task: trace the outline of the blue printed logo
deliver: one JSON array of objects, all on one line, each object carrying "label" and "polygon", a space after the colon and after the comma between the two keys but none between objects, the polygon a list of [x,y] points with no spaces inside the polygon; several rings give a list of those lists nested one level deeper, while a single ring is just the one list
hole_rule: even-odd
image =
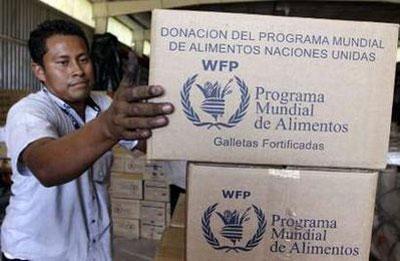
[{"label": "blue printed logo", "polygon": [[[201,220],[201,224],[204,238],[206,239],[207,243],[217,250],[225,250],[225,252],[234,251],[237,253],[243,251],[247,252],[250,251],[258,245],[263,238],[266,228],[266,222],[265,215],[261,209],[254,205],[241,212],[238,210],[227,210],[220,212],[215,211],[218,203],[215,204],[207,208],[204,212]],[[257,219],[257,228],[253,235],[245,244],[241,244],[242,242],[244,230],[246,229],[246,224],[250,219],[251,208],[252,208]],[[216,213],[223,225],[221,230],[219,232],[220,240],[215,235],[211,228],[211,218],[214,212]],[[221,245],[220,241],[222,236],[231,243],[228,245]]]},{"label": "blue printed logo", "polygon": [[[206,81],[204,84],[200,84],[196,83],[197,73],[191,77],[189,77],[183,85],[181,92],[181,103],[183,107],[183,111],[189,121],[190,120],[195,126],[202,127],[207,127],[207,129],[214,127],[221,130],[221,127],[230,128],[235,127],[243,119],[246,114],[249,104],[250,97],[247,85],[243,80],[236,76],[228,81],[224,86],[219,82]],[[239,88],[240,94],[240,102],[238,107],[234,113],[230,116],[228,120],[223,121],[225,113],[225,108],[227,100],[232,93],[234,83]],[[206,121],[201,120],[198,113],[194,109],[190,100],[190,93],[194,84],[203,95],[203,100],[200,106],[201,111],[210,116],[210,120]]]}]

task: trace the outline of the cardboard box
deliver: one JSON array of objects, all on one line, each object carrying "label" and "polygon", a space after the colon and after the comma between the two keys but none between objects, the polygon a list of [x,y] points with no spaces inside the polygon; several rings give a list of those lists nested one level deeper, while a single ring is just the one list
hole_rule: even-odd
[{"label": "cardboard box", "polygon": [[160,240],[166,227],[164,224],[164,226],[158,225],[149,224],[142,221],[140,225],[141,226],[140,231],[140,237],[143,238],[147,239]]},{"label": "cardboard box", "polygon": [[9,110],[12,106],[13,105],[21,99],[29,94],[31,92],[28,90],[0,90],[0,126],[5,125],[7,116]]},{"label": "cardboard box", "polygon": [[169,202],[170,200],[169,184],[163,181],[151,181],[145,180],[144,183],[144,198],[145,200],[154,201]]},{"label": "cardboard box", "polygon": [[112,166],[111,167],[111,171],[116,172],[125,172],[125,164],[126,156],[122,155],[114,155],[113,160]]},{"label": "cardboard box", "polygon": [[139,224],[139,220],[138,220],[118,218],[117,219],[113,219],[113,235],[116,236],[120,236],[129,239],[138,239],[140,234],[139,231],[140,227]]},{"label": "cardboard box", "polygon": [[165,162],[163,161],[151,161],[146,164],[144,175],[144,179],[147,180],[162,181],[166,182],[168,180],[166,175],[167,175],[165,167]]},{"label": "cardboard box", "polygon": [[191,164],[189,168],[188,187],[188,207],[186,252],[188,261],[199,260],[279,260],[311,261],[340,260],[368,260],[369,254],[377,177],[377,173],[371,173],[343,171],[290,170],[255,167],[197,165]]},{"label": "cardboard box", "polygon": [[177,160],[305,166],[339,167],[380,169],[385,167],[389,136],[399,26],[394,24],[256,15],[166,10],[155,10],[152,16],[151,52],[149,84],[162,84],[169,87],[164,96],[156,101],[174,103],[176,110],[169,118],[170,123],[167,127],[154,130],[148,145],[148,158],[154,160]]},{"label": "cardboard box", "polygon": [[168,227],[164,232],[161,243],[161,246],[159,247],[155,257],[155,261],[185,261],[185,232],[184,228]]},{"label": "cardboard box", "polygon": [[129,173],[142,173],[146,172],[146,159],[144,154],[143,156],[136,158],[131,158],[125,161],[125,171]]},{"label": "cardboard box", "polygon": [[172,227],[183,228],[185,227],[186,213],[186,194],[182,194],[182,192],[179,197],[173,213],[170,226]]},{"label": "cardboard box", "polygon": [[145,201],[141,201],[140,219],[144,222],[148,224],[164,226],[168,225],[167,224],[167,220],[169,215],[167,211],[169,210],[169,203],[150,201]]},{"label": "cardboard box", "polygon": [[120,172],[140,174],[144,173],[146,164],[146,158],[145,154],[141,152],[136,150],[134,151],[130,151],[123,147],[119,145],[113,147],[113,151],[114,155],[112,167],[112,171],[116,172]]},{"label": "cardboard box", "polygon": [[145,154],[139,151],[130,151],[119,145],[113,148],[114,155],[112,167],[113,172],[134,174],[139,176],[144,180],[167,181],[165,162],[163,161],[148,161]]},{"label": "cardboard box", "polygon": [[138,199],[143,199],[143,181],[141,176],[134,175],[123,173],[118,173],[112,172],[111,177],[110,195],[114,198]]},{"label": "cardboard box", "polygon": [[121,199],[111,198],[111,208],[112,218],[116,218],[140,219],[140,201],[138,200]]}]

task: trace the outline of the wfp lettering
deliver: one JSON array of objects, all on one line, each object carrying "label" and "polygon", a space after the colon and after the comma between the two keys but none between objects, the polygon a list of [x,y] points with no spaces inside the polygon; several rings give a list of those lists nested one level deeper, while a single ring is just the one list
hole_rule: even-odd
[{"label": "wfp lettering", "polygon": [[203,58],[202,62],[203,68],[206,71],[217,71],[215,70],[223,71],[225,70],[231,72],[239,67],[239,63],[237,61],[217,60],[204,60]]},{"label": "wfp lettering", "polygon": [[251,195],[251,193],[250,191],[234,190],[222,190],[223,198],[228,199],[233,199],[233,198],[237,199],[241,198],[245,199]]}]

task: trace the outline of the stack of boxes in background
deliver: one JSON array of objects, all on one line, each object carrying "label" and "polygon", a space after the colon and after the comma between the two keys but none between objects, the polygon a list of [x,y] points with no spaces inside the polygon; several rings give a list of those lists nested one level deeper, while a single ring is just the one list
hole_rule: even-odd
[{"label": "stack of boxes in background", "polygon": [[0,90],[0,126],[4,126],[6,122],[7,114],[12,105],[13,105],[22,98],[29,94],[31,92],[28,90]]},{"label": "stack of boxes in background", "polygon": [[389,136],[390,119],[398,29],[398,25],[264,16],[157,10],[152,15],[152,50],[150,64],[150,84],[162,83],[167,86],[174,86],[159,101],[171,102],[177,106],[168,126],[155,131],[148,145],[148,159],[153,160],[184,160],[209,163],[190,163],[188,169],[186,240],[186,260],[316,260],[368,260],[377,180],[377,170],[385,167]]},{"label": "stack of boxes in background", "polygon": [[392,122],[391,128],[389,149],[388,158],[388,165],[386,169],[380,172],[378,183],[376,198],[376,204],[373,229],[373,233],[371,250],[374,256],[378,260],[385,261],[400,260],[400,176],[399,167],[400,165],[400,134],[398,126],[396,122]]},{"label": "stack of boxes in background", "polygon": [[170,196],[168,183],[164,180],[144,180],[144,199],[141,203],[140,215],[141,217],[141,237],[151,239],[161,239],[163,233],[165,229],[168,225],[170,221],[170,205],[169,200]]},{"label": "stack of boxes in background", "polygon": [[11,178],[12,171],[11,170],[11,159],[7,155],[7,150],[5,142],[5,132],[4,127],[6,123],[7,114],[10,108],[18,101],[22,98],[31,92],[28,90],[0,90],[0,178],[0,223],[5,215],[5,209],[8,204],[10,194]]},{"label": "stack of boxes in background", "polygon": [[169,191],[169,183],[165,175],[163,164],[162,162],[154,163],[147,163],[144,154],[138,151],[132,152],[127,150],[117,145],[114,149],[114,158],[111,173],[110,189],[111,205],[111,212],[113,224],[113,235],[120,236],[130,239],[144,238],[149,239],[160,239],[165,228],[169,221],[170,214]]}]

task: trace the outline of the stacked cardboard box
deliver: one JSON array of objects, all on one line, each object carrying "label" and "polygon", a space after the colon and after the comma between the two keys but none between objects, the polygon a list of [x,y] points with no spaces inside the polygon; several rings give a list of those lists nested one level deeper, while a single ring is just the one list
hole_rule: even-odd
[{"label": "stacked cardboard box", "polygon": [[186,218],[186,195],[181,193],[179,197],[172,216],[170,224],[171,227],[182,228],[186,227],[185,226]]},{"label": "stacked cardboard box", "polygon": [[160,240],[165,229],[168,226],[170,218],[170,197],[169,182],[166,176],[165,165],[161,162],[154,163],[148,163],[144,184],[144,199],[141,204],[141,237],[143,238]]},{"label": "stacked cardboard box", "polygon": [[[181,261],[185,260],[185,232],[184,228],[168,227],[165,231],[161,242],[161,246],[159,247],[154,260],[157,261]],[[203,259],[206,260],[208,259]]]},{"label": "stacked cardboard box", "polygon": [[170,226],[166,228],[163,234],[162,240],[157,252],[154,260],[159,261],[181,261],[185,260],[185,227],[186,205],[186,198],[185,194],[180,194],[179,198],[176,205],[171,221]]},{"label": "stacked cardboard box", "polygon": [[28,90],[0,90],[0,126],[1,126],[5,125],[7,116],[7,114],[12,105],[13,105],[17,102],[22,98],[28,95],[31,92]]},{"label": "stacked cardboard box", "polygon": [[[213,260],[237,260],[245,258],[252,260],[278,260],[284,256],[293,260],[346,260],[350,258],[357,260],[368,260],[369,252],[377,173],[347,171],[295,169],[291,170],[266,167],[206,165],[202,164],[194,164],[189,167],[187,237],[187,260],[196,260],[211,248],[213,250],[208,256]],[[213,187],[204,188],[197,184],[213,183]]]},{"label": "stacked cardboard box", "polygon": [[113,224],[113,232],[115,236],[121,236],[130,239],[137,239],[140,235],[140,202],[143,198],[143,168],[138,167],[137,172],[129,172],[127,167],[128,163],[134,161],[137,166],[140,166],[144,164],[143,155],[134,155],[118,147],[114,151],[114,157],[110,181],[111,212]]},{"label": "stacked cardboard box", "polygon": [[112,220],[113,218],[114,235],[132,239],[137,238],[160,239],[163,232],[169,221],[170,214],[169,193],[169,184],[166,175],[163,162],[147,162],[144,154],[137,151],[133,152],[127,150],[117,145],[114,149],[114,159],[112,167],[110,186],[111,206]]},{"label": "stacked cardboard box", "polygon": [[152,49],[150,65],[150,84],[162,84],[173,87],[158,101],[175,103],[176,109],[167,127],[155,131],[149,142],[149,160],[185,160],[203,163],[189,164],[186,251],[186,260],[368,260],[369,253],[377,174],[376,170],[385,168],[388,144],[398,31],[398,25],[389,24],[215,13],[156,10],[152,17]]}]

